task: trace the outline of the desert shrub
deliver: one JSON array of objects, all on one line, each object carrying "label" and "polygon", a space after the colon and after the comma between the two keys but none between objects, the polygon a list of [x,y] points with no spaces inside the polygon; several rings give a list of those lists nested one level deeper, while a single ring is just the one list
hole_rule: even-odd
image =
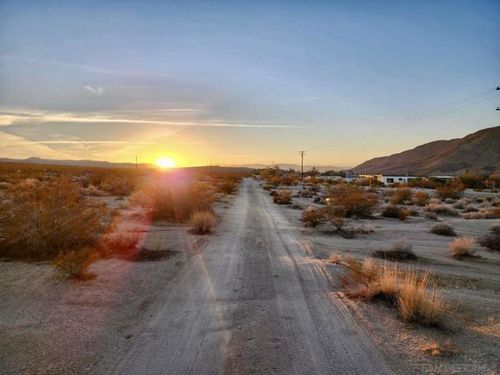
[{"label": "desert shrub", "polygon": [[492,208],[475,212],[471,212],[464,214],[464,218],[469,220],[472,219],[499,219],[500,217],[500,207],[495,207],[493,208]]},{"label": "desert shrub", "polygon": [[99,189],[108,193],[112,195],[123,196],[128,196],[134,192],[138,185],[138,180],[136,176],[130,175],[112,175],[107,177],[98,185]]},{"label": "desert shrub", "polygon": [[418,258],[413,251],[411,244],[406,242],[402,241],[394,244],[390,249],[384,250],[378,250],[373,252],[372,255],[377,258],[394,261],[400,261],[415,260]]},{"label": "desert shrub", "polygon": [[431,233],[432,233],[445,236],[456,236],[456,233],[454,229],[449,225],[445,223],[441,223],[434,225],[431,229]]},{"label": "desert shrub", "polygon": [[397,218],[402,221],[405,221],[410,214],[410,210],[403,209],[398,206],[392,205],[390,205],[385,208],[382,212],[382,216],[384,217],[393,218]]},{"label": "desert shrub", "polygon": [[438,219],[437,215],[435,213],[431,212],[427,212],[426,214],[425,212],[425,217],[430,220],[437,221]]},{"label": "desert shrub", "polygon": [[456,211],[449,207],[443,204],[438,204],[430,202],[426,207],[426,210],[433,213],[441,215],[450,216],[459,216],[459,215]]},{"label": "desert shrub", "polygon": [[132,197],[131,202],[136,203],[146,208],[150,213],[152,220],[163,220],[180,222],[184,222],[190,218],[193,213],[198,211],[209,210],[214,198],[214,192],[210,186],[204,183],[199,183],[192,181],[177,181],[173,178],[163,186],[155,186],[149,187],[137,193]]},{"label": "desert shrub", "polygon": [[114,257],[127,258],[136,251],[142,238],[141,232],[134,230],[135,231],[121,232],[112,232],[102,236],[97,245],[96,250],[102,258]]},{"label": "desert shrub", "polygon": [[495,250],[500,251],[500,225],[495,225],[490,228],[490,233],[482,237],[479,241],[480,245],[489,249],[490,250]]},{"label": "desert shrub", "polygon": [[203,235],[210,233],[212,229],[215,224],[215,216],[212,212],[208,211],[200,211],[192,214],[190,221],[191,221],[192,229],[194,233]]},{"label": "desert shrub", "polygon": [[404,321],[434,326],[443,324],[443,314],[447,311],[442,295],[434,288],[429,286],[430,272],[420,275],[413,271],[406,271],[399,268],[379,265],[369,258],[361,261],[350,257],[333,256],[329,259],[333,263],[340,264],[346,267],[348,271],[343,280],[344,286],[348,288],[347,295],[354,298],[362,298],[368,300],[382,299],[390,305],[395,307]]},{"label": "desert shrub", "polygon": [[78,250],[72,250],[66,253],[62,252],[54,259],[53,263],[58,271],[70,278],[82,281],[88,280],[94,278],[95,274],[87,272],[93,261],[97,258],[95,253],[90,247]]},{"label": "desert shrub", "polygon": [[274,195],[273,199],[274,203],[279,204],[285,205],[286,204],[290,204],[292,201],[292,191],[287,189],[282,189],[284,190],[278,190],[276,195]]},{"label": "desert shrub", "polygon": [[313,196],[313,192],[308,190],[302,190],[299,192],[299,196],[300,196],[304,198],[311,198]]},{"label": "desert shrub", "polygon": [[429,203],[430,198],[429,194],[423,191],[417,191],[413,196],[413,203],[419,206],[424,206]]},{"label": "desert shrub", "polygon": [[306,226],[315,227],[324,221],[325,217],[324,213],[320,210],[313,207],[308,207],[303,211],[302,220]]},{"label": "desert shrub", "polygon": [[227,195],[232,194],[237,190],[237,183],[230,179],[224,179],[219,185],[219,191]]},{"label": "desert shrub", "polygon": [[393,205],[402,204],[407,201],[410,201],[412,198],[412,193],[411,189],[402,187],[398,187],[395,191],[393,195],[392,194],[391,202]]},{"label": "desert shrub", "polygon": [[473,238],[461,237],[456,239],[449,244],[448,248],[452,256],[456,258],[460,258],[470,256],[474,256],[475,254],[474,244],[475,242]]},{"label": "desert shrub", "polygon": [[18,258],[45,259],[52,259],[62,251],[67,251],[88,246],[93,246],[109,224],[111,218],[109,210],[102,204],[98,204],[83,196],[78,185],[65,178],[56,178],[51,181],[13,186],[8,192],[5,199],[0,202],[0,256]]},{"label": "desert shrub", "polygon": [[452,199],[458,199],[462,196],[464,189],[465,191],[465,186],[456,180],[446,185],[439,187],[436,188],[438,195],[441,199],[451,198]]},{"label": "desert shrub", "polygon": [[376,194],[365,191],[363,188],[355,185],[349,185],[343,184],[333,187],[329,192],[327,200],[329,204],[328,210],[332,216],[353,217],[369,217],[372,213],[373,210],[378,203],[378,197]]}]

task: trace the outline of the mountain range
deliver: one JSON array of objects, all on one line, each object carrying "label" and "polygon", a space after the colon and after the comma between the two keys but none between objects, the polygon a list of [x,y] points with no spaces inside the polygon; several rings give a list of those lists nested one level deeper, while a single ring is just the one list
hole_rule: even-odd
[{"label": "mountain range", "polygon": [[353,168],[356,173],[381,174],[440,175],[458,175],[468,170],[483,173],[489,173],[500,172],[500,126],[480,130],[461,138],[446,140],[439,140],[424,144],[409,150],[388,156],[373,158]]}]

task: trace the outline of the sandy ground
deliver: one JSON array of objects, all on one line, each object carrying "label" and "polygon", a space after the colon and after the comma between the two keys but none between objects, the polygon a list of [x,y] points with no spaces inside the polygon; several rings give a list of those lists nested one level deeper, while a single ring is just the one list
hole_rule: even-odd
[{"label": "sandy ground", "polygon": [[[245,180],[237,196],[215,206],[220,220],[213,236],[189,235],[188,226],[165,224],[145,225],[135,210],[121,209],[125,226],[145,233],[144,246],[172,251],[172,257],[155,262],[98,261],[92,267],[98,278],[84,283],[59,279],[49,263],[0,262],[0,373],[5,374],[251,374],[386,374],[390,373],[477,374],[497,374],[499,361],[500,257],[495,253],[480,251],[481,258],[460,261],[449,257],[445,250],[450,239],[428,233],[434,222],[419,215],[403,222],[393,219],[362,220],[349,224],[374,226],[375,232],[345,239],[324,228],[305,228],[300,220],[301,210],[273,204],[268,192],[261,189],[255,180]],[[343,297],[340,279],[342,268],[324,261],[333,252],[365,257],[373,250],[386,248],[400,239],[411,243],[420,260],[408,265],[433,270],[451,307],[448,329],[439,330],[404,324],[391,309],[381,304],[368,304]],[[460,218],[444,218],[462,235],[478,237],[499,220],[464,220]],[[420,345],[434,341],[441,344],[449,339],[453,347],[452,357],[432,357],[418,349]],[[107,203],[119,210],[127,202],[106,196]],[[313,199],[294,198],[294,203],[306,207]]]},{"label": "sandy ground", "polygon": [[[428,328],[405,324],[398,318],[395,312],[381,303],[365,303],[342,298],[346,305],[368,331],[395,372],[403,374],[412,373],[457,374],[500,374],[500,272],[500,254],[478,247],[479,258],[459,260],[450,257],[447,250],[449,244],[455,237],[441,236],[428,232],[437,222],[424,217],[423,209],[411,206],[421,214],[417,217],[410,217],[406,222],[379,217],[369,220],[349,220],[348,227],[371,226],[375,232],[370,234],[357,234],[352,240],[336,235],[328,225],[307,229],[301,221],[302,210],[297,208],[313,205],[312,199],[294,197],[292,206],[280,206],[282,211],[289,221],[300,229],[302,241],[309,247],[313,257],[324,260],[335,291],[342,297],[343,287],[336,283],[344,271],[342,266],[327,264],[326,259],[333,253],[363,257],[370,256],[371,251],[390,248],[392,244],[401,241],[411,244],[419,260],[404,263],[405,267],[431,270],[438,286],[445,296],[450,310],[447,316],[445,329]],[[456,230],[458,236],[478,238],[486,234],[492,225],[500,224],[500,220],[466,220],[461,217],[439,216],[439,222],[446,222]],[[434,357],[424,353],[419,347],[434,342],[442,346],[447,342],[451,343],[453,355]],[[465,196],[472,197],[500,196],[479,192],[468,191]],[[300,187],[292,187],[296,193]]]},{"label": "sandy ground", "polygon": [[[79,373],[160,374],[272,374],[324,374],[337,373],[360,374],[386,374],[391,372],[365,332],[356,322],[341,300],[331,292],[331,286],[325,276],[323,263],[310,257],[310,250],[297,236],[297,228],[288,221],[254,180],[245,180],[235,201],[216,208],[221,218],[214,235],[202,237],[188,234],[186,226],[152,225],[145,227],[146,241],[174,252],[169,259],[153,262],[133,262],[110,260],[96,262],[91,270],[97,274],[97,279],[83,283],[57,279],[50,264],[30,264],[18,262],[0,262],[0,346],[0,372],[7,374],[75,374]],[[140,222],[132,223],[136,215],[132,212],[123,212],[130,217],[128,224],[139,230]]]}]

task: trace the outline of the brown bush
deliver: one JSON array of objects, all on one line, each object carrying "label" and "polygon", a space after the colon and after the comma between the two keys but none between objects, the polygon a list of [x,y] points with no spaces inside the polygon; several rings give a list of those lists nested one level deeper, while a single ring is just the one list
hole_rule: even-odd
[{"label": "brown bush", "polygon": [[430,202],[426,207],[426,210],[433,213],[441,215],[450,216],[459,216],[458,212],[457,212],[451,208],[443,204],[439,204]]},{"label": "brown bush", "polygon": [[325,216],[323,211],[312,207],[308,207],[303,211],[302,220],[306,226],[315,227],[321,223],[325,220]]},{"label": "brown bush", "polygon": [[490,228],[490,233],[482,237],[479,241],[480,245],[489,249],[489,250],[493,250],[500,251],[500,225],[495,225]]},{"label": "brown bush", "polygon": [[465,186],[461,183],[457,181],[454,181],[446,185],[439,187],[436,188],[438,195],[441,199],[451,198],[452,199],[458,199],[462,196],[464,189],[465,191]]},{"label": "brown bush", "polygon": [[123,232],[112,232],[102,236],[96,248],[97,251],[101,257],[106,258],[110,257],[127,258],[133,255],[137,250],[142,237],[141,232],[134,230],[135,231]]},{"label": "brown bush", "polygon": [[190,221],[191,223],[193,232],[197,234],[204,235],[210,233],[212,229],[215,224],[215,216],[212,212],[208,211],[200,211],[192,214]]},{"label": "brown bush", "polygon": [[464,218],[469,220],[472,219],[499,219],[500,217],[500,207],[495,207],[493,208],[487,209],[476,212],[471,212],[464,214]]},{"label": "brown bush", "polygon": [[473,246],[475,242],[473,238],[461,237],[456,239],[449,244],[448,248],[452,256],[456,258],[475,256],[475,250]]},{"label": "brown bush", "polygon": [[78,250],[72,250],[66,253],[61,252],[55,259],[53,263],[56,268],[63,274],[70,278],[82,281],[89,280],[95,277],[95,274],[87,272],[93,261],[97,258],[96,253],[90,247]]},{"label": "brown bush", "polygon": [[93,246],[109,224],[111,218],[109,210],[102,204],[98,204],[83,196],[78,185],[65,178],[57,178],[52,181],[28,185],[24,184],[15,186],[8,192],[5,200],[0,203],[0,256],[17,258],[48,259],[53,258],[61,252],[88,246]]},{"label": "brown bush", "polygon": [[402,241],[394,244],[390,249],[386,250],[378,250],[373,252],[372,255],[377,258],[394,261],[400,261],[415,260],[418,258],[412,250],[412,246],[404,241]]},{"label": "brown bush", "polygon": [[397,218],[402,221],[405,221],[410,214],[412,212],[408,210],[400,208],[399,206],[395,206],[391,205],[392,206],[388,206],[383,210],[382,215],[384,217],[393,218]]},{"label": "brown bush", "polygon": [[391,203],[395,205],[400,204],[402,204],[407,201],[411,201],[413,195],[411,189],[402,187],[398,187],[400,188],[397,188],[392,196],[391,201]]},{"label": "brown bush", "polygon": [[208,184],[191,181],[177,181],[173,179],[164,183],[164,186],[151,186],[143,190],[136,193],[131,199],[131,203],[136,203],[146,208],[150,213],[152,220],[163,220],[179,222],[184,222],[190,218],[193,213],[198,211],[209,210],[214,198],[214,192]]},{"label": "brown bush", "polygon": [[445,223],[441,223],[434,225],[431,229],[431,233],[432,233],[445,236],[456,236],[456,233],[454,229],[449,225]]},{"label": "brown bush", "polygon": [[219,185],[219,191],[227,195],[236,193],[237,187],[237,183],[230,179],[224,179]]},{"label": "brown bush", "polygon": [[292,203],[292,191],[287,189],[282,189],[284,190],[278,190],[274,196],[273,195],[273,199],[274,203],[283,205]]},{"label": "brown bush", "polygon": [[417,191],[413,196],[413,203],[419,206],[424,206],[429,203],[430,198],[429,194],[423,191]]},{"label": "brown bush", "polygon": [[343,184],[334,186],[328,193],[327,201],[329,205],[328,209],[330,216],[341,217],[368,217],[371,215],[373,210],[378,203],[378,197],[376,194],[365,191],[363,188],[355,185],[349,185]]}]

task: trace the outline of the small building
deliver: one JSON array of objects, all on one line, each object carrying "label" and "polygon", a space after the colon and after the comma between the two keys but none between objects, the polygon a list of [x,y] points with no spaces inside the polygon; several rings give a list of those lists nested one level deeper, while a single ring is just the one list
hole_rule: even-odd
[{"label": "small building", "polygon": [[374,179],[378,181],[384,185],[387,185],[395,183],[407,183],[411,180],[419,178],[417,176],[399,175],[386,175],[380,174],[382,175],[360,175],[360,177],[367,179]]}]

